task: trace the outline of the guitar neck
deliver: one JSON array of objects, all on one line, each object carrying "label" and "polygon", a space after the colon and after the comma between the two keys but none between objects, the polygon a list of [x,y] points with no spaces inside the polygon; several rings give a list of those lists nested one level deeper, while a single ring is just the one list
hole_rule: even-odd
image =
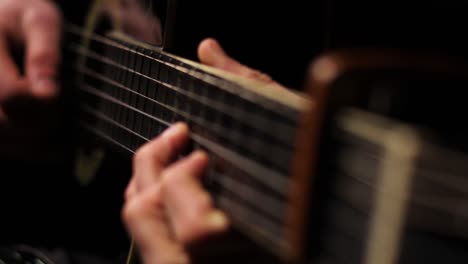
[{"label": "guitar neck", "polygon": [[81,126],[110,143],[130,153],[159,134],[172,123],[182,121],[189,124],[191,144],[184,154],[194,149],[203,149],[210,154],[210,165],[204,178],[204,184],[213,197],[215,204],[228,213],[235,226],[274,254],[286,259],[297,258],[299,254],[297,242],[303,229],[292,223],[293,215],[305,211],[292,200],[291,190],[297,191],[299,186],[304,189],[307,184],[298,181],[291,172],[296,144],[296,137],[301,125],[301,118],[310,110],[311,102],[303,96],[250,80],[244,79],[176,56],[116,34],[107,36],[85,35],[81,29],[71,26],[68,30],[70,42],[66,46],[77,58],[73,70],[76,75],[76,85],[80,95],[79,106],[81,114]]}]

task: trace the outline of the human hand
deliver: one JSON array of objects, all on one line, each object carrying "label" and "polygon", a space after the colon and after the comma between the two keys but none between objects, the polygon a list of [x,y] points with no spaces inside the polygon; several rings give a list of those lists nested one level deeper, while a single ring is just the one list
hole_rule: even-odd
[{"label": "human hand", "polygon": [[[31,96],[42,99],[53,97],[57,93],[58,87],[56,79],[57,71],[57,66],[60,60],[59,45],[60,39],[61,15],[58,9],[51,0],[0,0],[0,71],[3,75],[0,79],[0,119],[6,118],[1,107],[2,103],[14,96],[21,95]],[[24,49],[24,69],[19,69],[16,64],[11,53],[12,49],[18,47]]]},{"label": "human hand", "polygon": [[[213,207],[209,194],[202,188],[199,178],[203,173],[207,163],[207,156],[202,152],[195,152],[180,161],[171,164],[170,162],[182,148],[187,140],[188,128],[183,124],[176,124],[159,137],[139,149],[134,157],[134,172],[125,194],[126,200],[122,213],[127,229],[134,240],[144,263],[190,263],[190,257],[186,247],[211,235],[223,232],[229,227],[228,220],[224,214]],[[198,55],[201,63],[229,72],[238,76],[253,79],[280,89],[285,88],[274,81],[270,76],[242,64],[228,55],[215,39],[207,38],[201,42],[198,48]]]},{"label": "human hand", "polygon": [[200,178],[204,171],[208,161],[207,155],[203,152],[197,151],[182,159],[171,164],[171,162],[181,150],[188,139],[188,127],[182,123],[178,123],[169,128],[160,136],[141,147],[134,156],[133,163],[133,175],[125,193],[125,202],[122,213],[128,232],[134,240],[144,263],[190,263],[190,257],[186,248],[192,244],[206,237],[225,231],[229,225],[227,217],[220,211],[213,207],[211,197],[201,186]]},{"label": "human hand", "polygon": [[269,87],[273,88],[286,89],[286,88],[277,82],[272,79],[269,75],[247,66],[234,59],[228,55],[218,42],[218,41],[212,38],[206,38],[200,42],[199,46],[197,51],[200,62],[218,69],[220,69],[238,76],[243,77],[257,81],[261,82]]}]

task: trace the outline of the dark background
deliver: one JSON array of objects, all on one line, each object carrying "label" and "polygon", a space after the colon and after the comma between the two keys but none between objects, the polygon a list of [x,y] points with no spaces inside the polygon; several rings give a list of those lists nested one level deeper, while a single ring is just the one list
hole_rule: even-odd
[{"label": "dark background", "polygon": [[[311,62],[322,53],[337,48],[376,47],[388,47],[419,52],[423,51],[465,58],[467,43],[465,39],[468,9],[462,1],[424,2],[411,4],[394,1],[379,1],[375,3],[360,1],[205,1],[179,0],[172,42],[166,50],[196,61],[196,46],[205,37],[216,37],[229,54],[243,63],[269,74],[276,80],[293,89],[302,90],[307,69]],[[69,130],[71,120],[66,111],[59,112],[47,108],[27,117],[33,125],[13,124],[19,133],[9,133],[11,127],[0,126],[0,208],[0,243],[24,242],[53,247],[57,245],[109,255],[117,255],[129,245],[120,222],[120,208],[124,186],[130,174],[128,158],[110,154],[94,184],[81,188],[72,176],[74,148],[77,142],[74,131]],[[86,1],[63,1],[61,7],[67,20],[80,21],[84,18]]]}]

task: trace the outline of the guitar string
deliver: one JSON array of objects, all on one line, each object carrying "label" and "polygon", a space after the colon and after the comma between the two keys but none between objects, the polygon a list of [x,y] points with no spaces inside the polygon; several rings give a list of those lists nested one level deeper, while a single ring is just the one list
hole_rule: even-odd
[{"label": "guitar string", "polygon": [[[231,134],[232,136],[232,131],[227,130],[223,129],[219,126],[212,123],[209,123],[202,121],[202,119],[197,118],[193,116],[190,116],[190,114],[175,110],[171,107],[146,97],[143,98],[145,98],[159,104],[163,105],[168,108],[166,109],[172,110],[175,112],[177,112],[188,120],[198,124],[199,125],[206,128],[208,125],[212,128],[215,133],[223,133],[227,135]],[[135,92],[134,91],[120,84],[114,82],[114,81],[110,82],[110,80],[107,80],[109,84],[117,85],[121,88],[125,90],[131,92]],[[98,80],[103,81],[105,81],[105,77],[101,75],[101,76],[93,72],[91,74],[98,78]],[[164,121],[156,116],[152,115],[159,123],[163,123],[167,126],[168,126],[168,122],[164,123]],[[135,108],[142,112],[147,116],[149,115],[149,114],[137,108]],[[275,150],[279,152],[279,146],[275,146]],[[129,105],[125,103],[124,107],[128,109]],[[86,68],[85,70],[84,68],[83,72],[87,72]],[[130,127],[135,127],[135,125],[134,125]],[[142,125],[138,127],[142,128]],[[141,130],[143,129],[138,129]]]},{"label": "guitar string", "polygon": [[[141,94],[139,94],[133,90],[103,75],[93,71],[86,68],[81,68],[80,72],[87,74],[98,80],[108,84],[112,85],[129,92],[139,96],[149,101],[146,107],[144,103],[140,108],[148,108],[148,104],[149,102],[154,103],[167,109],[173,112],[178,114],[191,124],[196,124],[213,133],[216,135],[220,136],[231,142],[238,142],[243,137],[245,142],[245,137],[249,135],[242,135],[233,129],[227,129],[217,123],[212,122],[208,122],[201,118],[190,114],[189,112],[181,111]],[[283,154],[281,155],[287,155],[288,151],[289,150],[279,144],[274,145],[270,146],[277,153],[281,151]],[[137,127],[137,129],[141,131],[144,130],[150,132],[146,129],[143,129],[143,121],[138,125],[132,125],[132,127]],[[120,118],[120,115],[117,113],[118,118],[115,119],[123,120],[125,118]],[[260,139],[251,138],[250,141],[258,140]],[[261,153],[267,158],[264,153]],[[269,156],[271,153],[269,151]],[[154,105],[152,108],[154,109]]]},{"label": "guitar string", "polygon": [[[278,154],[280,160],[266,165],[279,168],[282,172],[287,173],[289,170],[288,165],[281,161],[288,160],[293,147],[293,143],[290,139],[294,137],[293,127],[280,122],[275,122],[275,127],[273,130],[267,122],[271,122],[271,118],[265,118],[255,113],[248,113],[237,110],[242,109],[230,107],[226,110],[226,106],[215,101],[202,96],[198,97],[192,92],[187,93],[180,89],[176,89],[176,91],[183,94],[196,101],[203,103],[209,107],[215,108],[222,113],[230,113],[232,117],[236,117],[237,121],[244,123],[258,130],[253,133],[260,133],[263,138],[273,142],[269,144],[264,144],[262,140],[256,140],[261,144],[256,146],[264,146],[262,150],[257,147],[252,147],[252,151],[261,151],[254,154],[255,155],[260,154],[262,160],[268,160],[271,152]],[[157,82],[157,80],[140,73],[136,72],[113,61],[108,59],[103,61],[103,59],[95,54],[86,54],[90,52],[80,48],[74,47],[75,52],[80,50],[83,56],[87,55],[100,62],[118,67],[126,71],[130,71],[136,74],[152,81]],[[142,56],[150,57],[137,51],[124,47],[127,50],[133,52],[133,55],[137,53]],[[158,83],[170,88],[174,88],[175,87],[162,83]],[[235,132],[230,134],[234,138],[236,138]],[[131,57],[135,63],[137,59]],[[182,71],[180,65],[177,70]],[[215,118],[222,118],[218,114]],[[233,123],[237,126],[242,125],[240,124]],[[275,130],[278,133],[270,133]],[[193,70],[188,70],[188,72],[193,72]],[[267,148],[274,148],[272,150]]]},{"label": "guitar string", "polygon": [[[258,227],[255,227],[251,228],[251,232],[252,231],[258,230]],[[270,239],[270,240],[274,240],[271,236]],[[279,244],[278,240],[276,243],[277,244]],[[248,222],[247,222],[243,224],[248,224]],[[266,226],[264,225],[259,225],[262,226]],[[285,186],[284,184],[283,186]],[[257,200],[256,198],[255,200]],[[264,202],[263,204],[265,204]]]},{"label": "guitar string", "polygon": [[[235,194],[243,193],[239,198],[250,204],[261,204],[266,206],[262,210],[279,220],[283,217],[277,213],[284,211],[284,205],[276,199],[262,193],[247,185],[224,174],[213,172],[215,175],[212,179],[223,188]],[[139,137],[145,142],[149,141],[149,139],[124,126],[92,108],[86,105],[81,105],[82,109],[88,113],[94,115],[99,118],[132,134]],[[117,141],[109,137],[114,143],[119,145],[134,154],[134,151]],[[86,126],[91,127],[93,126],[90,124],[86,123]]]},{"label": "guitar string", "polygon": [[[219,88],[225,91],[240,97],[255,104],[260,104],[267,109],[287,120],[294,121],[296,115],[301,111],[291,106],[282,105],[281,103],[271,101],[264,97],[258,95],[251,91],[248,91],[240,87],[235,83],[223,79],[218,76],[206,71],[193,67],[186,67],[189,65],[178,60],[178,62],[187,66],[178,65],[161,59],[159,59],[119,43],[114,40],[102,35],[92,34],[86,34],[80,27],[73,25],[68,25],[64,28],[68,33],[76,35],[80,37],[85,37],[107,46],[119,49],[121,51],[126,51],[156,62],[186,74],[192,77],[217,86]],[[159,52],[157,51],[149,50],[151,54]],[[226,85],[216,85],[222,82]],[[177,60],[176,58],[169,57],[169,59]],[[295,113],[291,116],[289,113]],[[161,52],[159,55],[163,55]]]},{"label": "guitar string", "polygon": [[[266,145],[268,141],[268,149],[250,148],[242,151],[249,151],[264,160],[270,159],[272,153],[276,153],[281,158],[274,162],[264,164],[280,170],[284,173],[287,173],[287,166],[284,162],[292,151],[292,146],[293,142],[289,140],[289,144],[286,142],[288,137],[284,135],[288,133],[278,133],[272,134],[273,129],[268,129],[270,126],[266,125],[262,126],[263,130],[261,134],[262,138],[261,139],[238,133],[236,129],[227,130],[221,125],[218,124],[221,123],[220,116],[215,118],[214,122],[206,122],[204,119],[191,115],[190,112],[180,111],[166,104],[164,104],[134,90],[113,80],[91,69],[80,69],[86,74],[118,87],[136,95],[136,96],[144,98],[162,106],[167,109],[178,114],[191,121],[216,133],[231,142],[237,142],[246,137],[252,140],[250,146]],[[182,94],[192,98],[196,101],[206,101],[203,96],[198,96],[194,93],[185,91],[181,89],[159,81],[158,84],[162,85]],[[132,70],[113,61],[109,61],[106,63],[117,65],[127,73],[128,72],[139,74]],[[275,131],[285,131],[285,129],[278,128],[278,125],[275,125]],[[239,147],[244,148],[245,145],[240,144]],[[180,100],[174,96],[174,101]],[[156,82],[158,80],[147,78]],[[206,109],[201,108],[202,113]],[[143,100],[143,106],[140,108],[145,108]],[[211,105],[216,105],[216,103],[212,103]],[[258,121],[254,123],[263,123]],[[267,130],[271,133],[265,133]],[[276,135],[276,137],[272,137],[271,135]],[[230,112],[235,113],[235,111],[231,111]],[[218,108],[222,111],[221,107]]]},{"label": "guitar string", "polygon": [[[247,230],[252,233],[256,238],[261,240],[260,242],[270,246],[279,247],[284,243],[284,239],[283,234],[287,234],[288,226],[284,226],[285,222],[280,223],[276,220],[259,213],[263,207],[268,207],[272,205],[259,203],[263,200],[257,197],[250,199],[254,204],[261,204],[260,208],[253,208],[250,206],[245,206],[244,204],[246,197],[243,189],[231,191],[233,188],[227,184],[221,185],[225,187],[229,186],[228,192],[217,193],[218,204],[230,217],[234,224],[239,227]],[[82,126],[97,135],[115,144],[132,153],[134,153],[133,149],[128,148],[112,138],[101,130],[89,124],[84,122]],[[216,179],[230,178],[227,175],[216,174],[215,180]],[[241,192],[243,197],[243,198],[239,200]],[[224,180],[217,181],[222,184]]]},{"label": "guitar string", "polygon": [[[195,133],[190,132],[190,138],[199,145],[204,147],[208,150],[228,160],[239,169],[248,174],[255,177],[256,181],[264,184],[284,197],[286,197],[286,190],[284,189],[288,186],[288,178],[276,171],[266,167],[239,154]],[[88,84],[84,84],[79,88],[83,91],[105,100],[119,105],[153,120],[167,127],[170,123],[155,117],[113,97]],[[264,179],[261,175],[268,175],[268,180]]]},{"label": "guitar string", "polygon": [[[256,197],[252,201],[254,200],[258,202],[259,200],[262,204],[269,205],[264,209],[268,209],[266,211],[277,219],[281,219],[281,216],[278,216],[277,212],[283,211],[279,208],[283,207],[277,203],[274,199],[258,192],[247,186],[244,186],[244,194],[250,194],[250,197]],[[89,113],[90,113],[102,119],[106,119],[106,121],[112,123],[117,126],[139,137],[145,141],[148,141],[149,139],[121,124],[109,118],[103,113],[96,110],[92,110],[89,106],[85,105],[81,105],[82,109]],[[227,180],[222,182],[218,182],[224,187],[234,193],[238,193],[239,188],[232,189],[224,183],[227,182],[232,185],[237,183],[232,181]],[[161,119],[159,122],[163,122]],[[169,125],[166,122],[165,125]],[[238,182],[237,185],[241,185]]]},{"label": "guitar string", "polygon": [[[206,129],[211,130],[215,133],[220,134],[229,135],[236,132],[236,131],[226,129],[216,123],[208,122],[201,118],[192,115],[188,112],[180,110],[151,98],[143,94],[141,94],[130,88],[129,88],[122,84],[88,68],[77,68],[76,70],[81,73],[88,75],[104,83],[112,85],[142,98],[156,104],[181,116],[187,120],[203,127]],[[145,108],[144,106],[141,108]]]},{"label": "guitar string", "polygon": [[[255,201],[264,201],[261,203],[268,206],[265,208],[268,213],[273,216],[277,219],[281,219],[283,217],[278,215],[278,212],[280,212],[283,210],[278,210],[281,206],[275,201],[271,198],[267,196],[257,192],[257,193],[251,188],[250,190],[244,189],[249,191],[243,193],[253,194],[249,196],[255,198],[250,200]],[[149,139],[132,130],[114,121],[109,119],[108,121],[113,121],[114,125],[116,125],[124,129],[133,134],[138,136],[145,141]],[[237,190],[230,188],[227,186],[222,186],[234,193],[238,193],[239,187]],[[93,114],[97,115],[99,119],[104,117],[103,113],[94,112]],[[85,105],[86,110],[90,113],[90,108]],[[231,184],[235,184],[231,181],[226,181]],[[224,185],[224,182],[218,182]],[[123,87],[127,90],[129,88]],[[168,123],[164,124],[168,126]],[[163,120],[158,120],[161,122]]]},{"label": "guitar string", "polygon": [[[143,138],[141,139],[143,139],[147,141],[149,139],[145,137],[142,137],[141,135],[137,133],[132,131],[133,133],[138,135],[139,136]],[[271,208],[277,208],[280,206],[276,206],[272,203],[264,203],[267,204],[271,204]],[[257,195],[260,200],[268,200],[268,198],[266,198],[262,199],[260,195]],[[124,87],[127,89],[129,88]],[[128,130],[127,127],[126,129]],[[167,123],[166,125],[168,125]],[[130,129],[129,131],[131,131]],[[160,121],[161,123],[161,120]]]},{"label": "guitar string", "polygon": [[[288,133],[271,133],[272,131],[268,125],[260,125],[263,124],[267,124],[268,120],[258,115],[256,119],[252,118],[252,113],[247,113],[240,108],[236,108],[218,101],[197,94],[190,91],[187,91],[136,71],[110,59],[78,46],[70,46],[69,50],[104,64],[107,66],[112,66],[139,76],[163,86],[168,89],[186,97],[194,101],[231,117],[237,121],[249,126],[260,131],[262,135],[274,141],[276,146],[288,149],[292,148],[292,142],[283,135]],[[86,74],[91,75],[96,78],[100,78],[102,81],[109,82],[127,90],[138,96],[144,97],[145,99],[150,100],[176,113],[190,117],[190,113],[185,112],[172,108],[168,105],[164,104],[106,77],[94,70],[86,69]],[[285,131],[292,129],[284,124],[278,123],[274,123],[278,130]],[[215,123],[211,123],[217,130],[222,129]],[[202,118],[198,122],[204,122]]]}]

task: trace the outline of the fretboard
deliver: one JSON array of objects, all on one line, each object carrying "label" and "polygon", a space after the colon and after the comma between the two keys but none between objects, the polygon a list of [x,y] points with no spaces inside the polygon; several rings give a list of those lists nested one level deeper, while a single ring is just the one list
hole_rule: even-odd
[{"label": "fretboard", "polygon": [[68,31],[70,41],[67,45],[68,50],[76,54],[78,59],[73,69],[76,74],[76,85],[80,95],[81,126],[111,144],[131,153],[143,144],[155,137],[171,124],[178,121],[186,122],[190,128],[191,147],[186,150],[203,149],[210,154],[210,166],[203,180],[205,185],[213,196],[215,203],[228,214],[237,228],[265,247],[281,257],[288,258],[296,254],[289,237],[294,230],[288,223],[288,215],[299,209],[291,207],[290,193],[295,185],[301,185],[290,176],[292,159],[295,149],[295,141],[300,119],[310,105],[308,100],[297,95],[278,91],[263,91],[268,87],[257,87],[245,81],[237,81],[236,77],[196,64],[165,52],[130,40],[116,34],[104,37],[96,35],[87,36],[89,43],[84,46],[82,30],[69,26]]}]

